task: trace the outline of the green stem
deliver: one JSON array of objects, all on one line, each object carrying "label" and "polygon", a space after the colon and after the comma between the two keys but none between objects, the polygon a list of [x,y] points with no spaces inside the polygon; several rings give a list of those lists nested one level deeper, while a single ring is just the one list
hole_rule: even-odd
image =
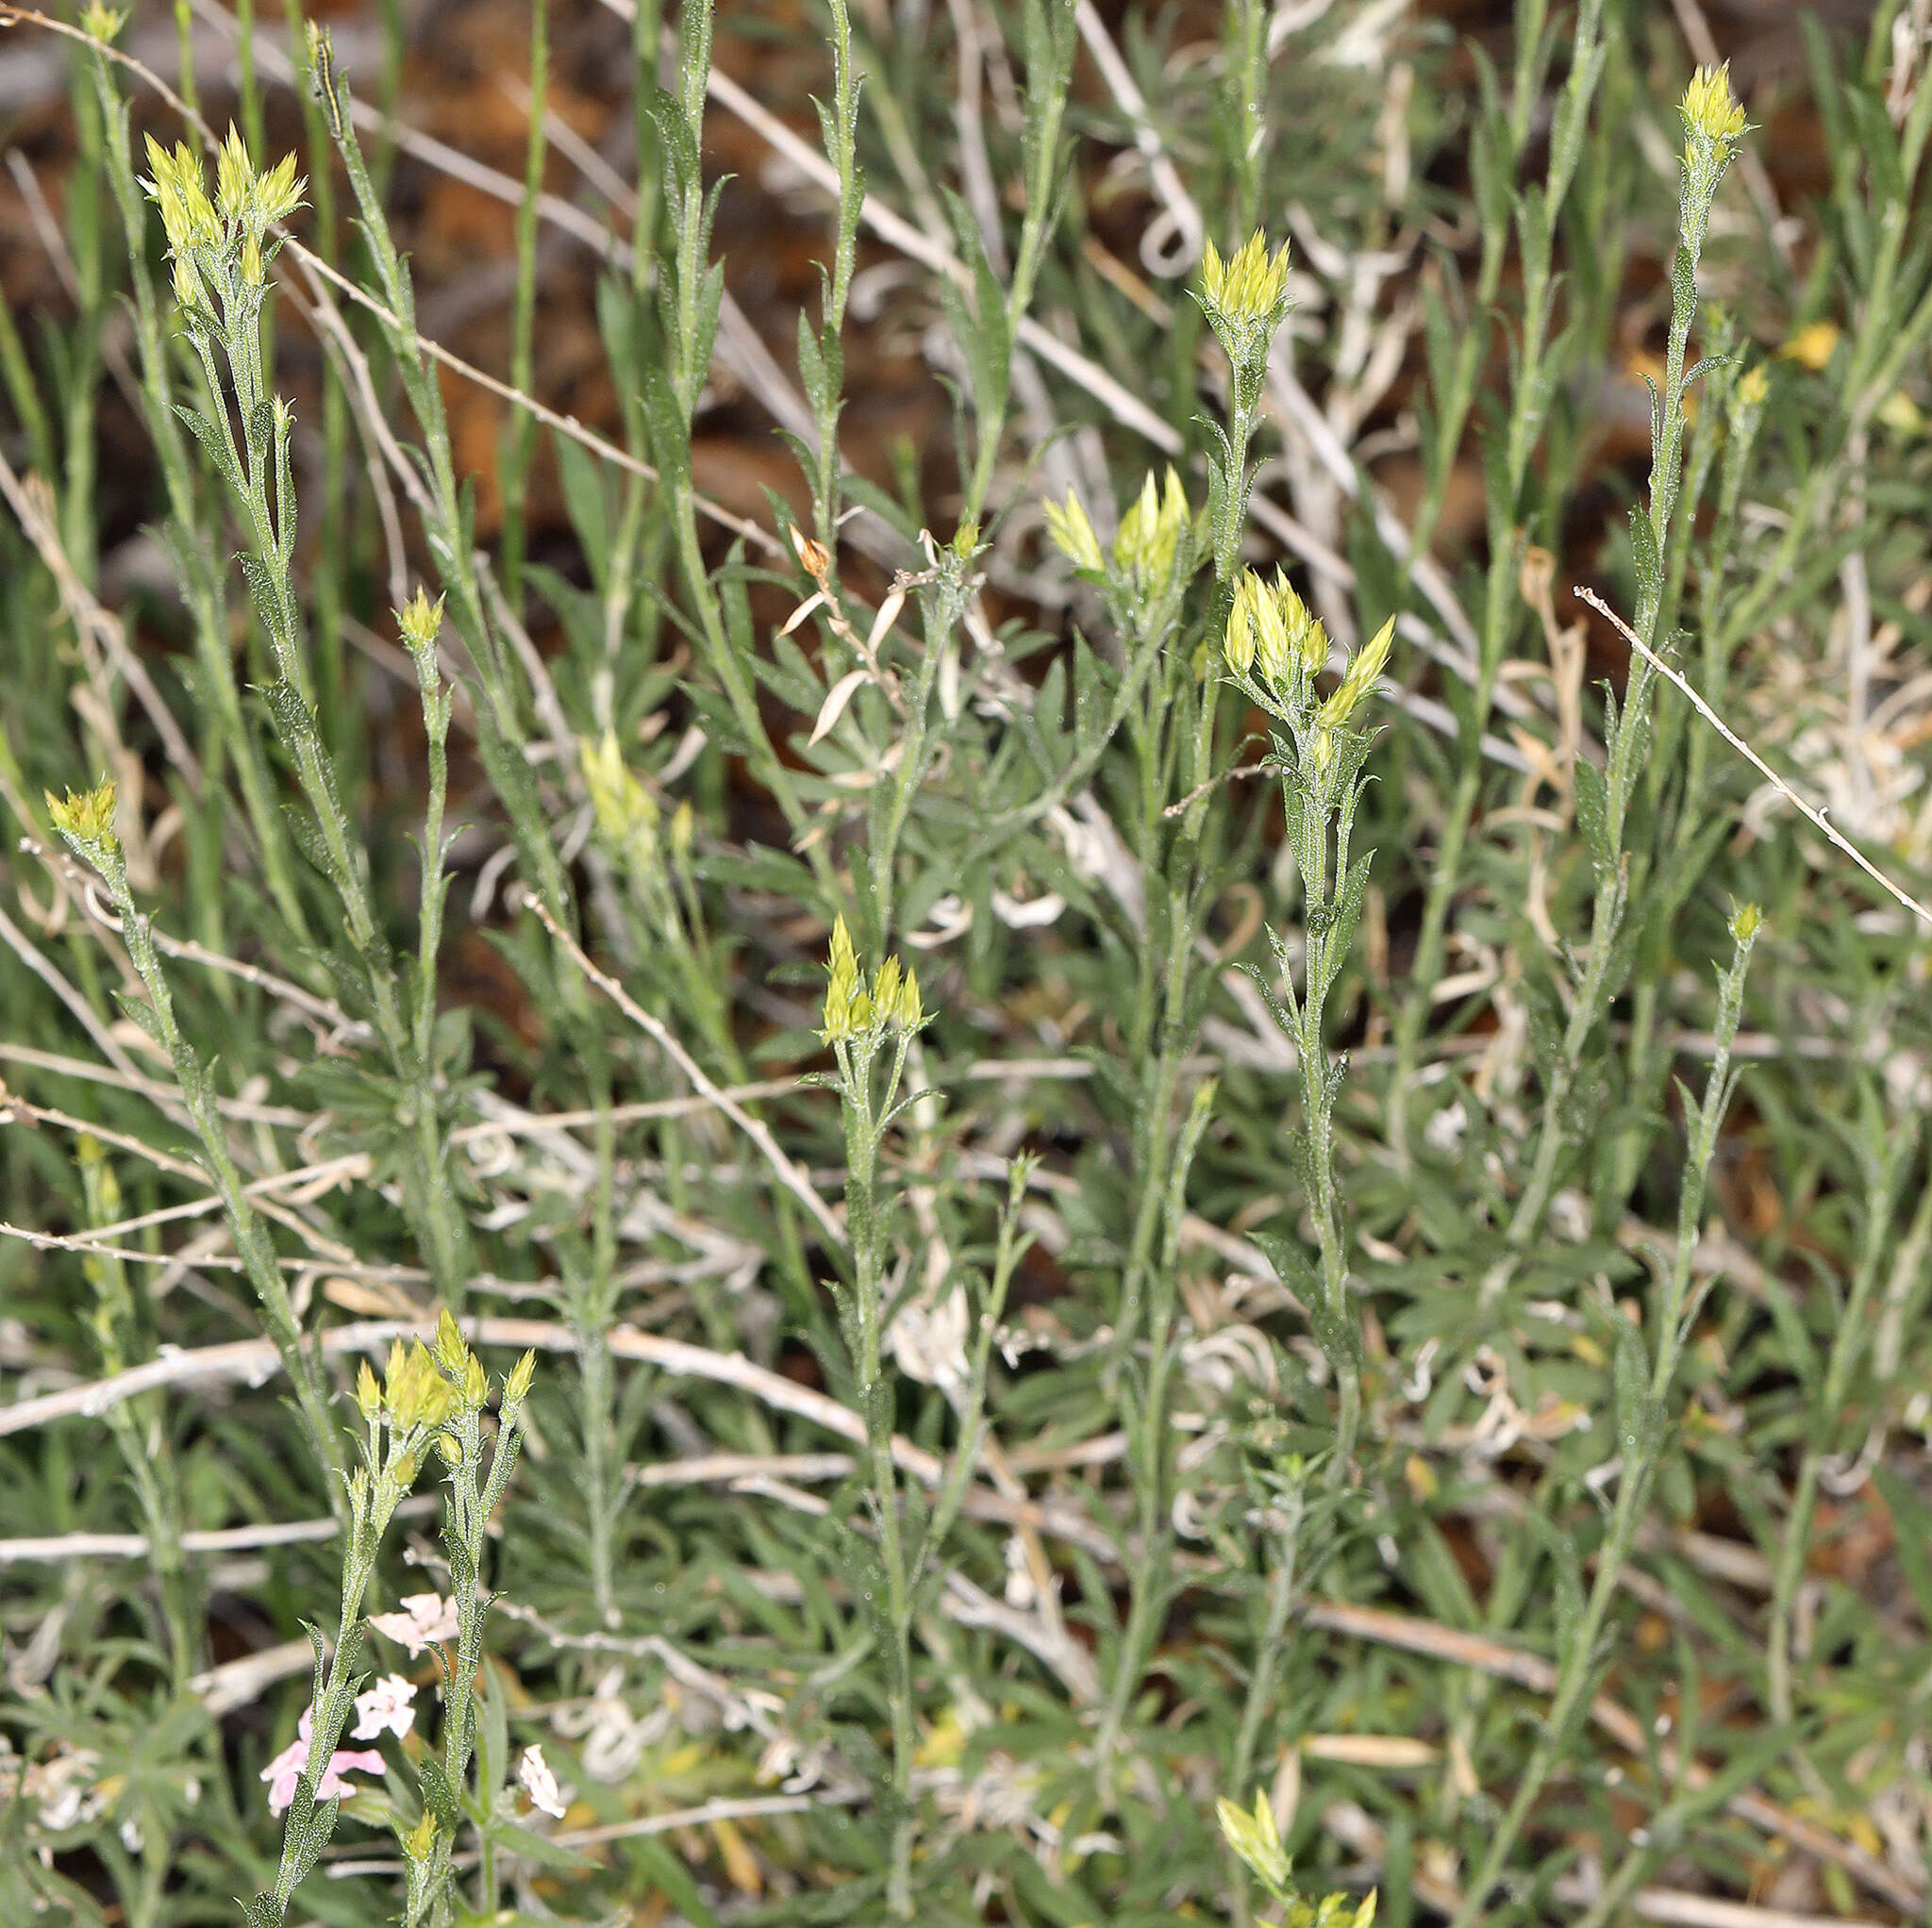
[{"label": "green stem", "polygon": [[[538,211],[547,151],[545,126],[549,50],[548,0],[530,0],[529,106],[524,189],[516,224],[517,268],[512,329],[511,385],[524,393],[532,388]],[[511,410],[502,461],[503,527],[502,589],[512,609],[521,609],[523,569],[526,545],[525,510],[533,422],[524,409]]]},{"label": "green stem", "polygon": [[[1506,1869],[1523,1827],[1565,1750],[1595,1680],[1600,1638],[1640,1524],[1666,1439],[1664,1417],[1684,1351],[1687,1303],[1709,1165],[1735,1085],[1731,1055],[1741,1013],[1745,972],[1757,927],[1757,911],[1746,909],[1732,920],[1736,955],[1720,980],[1716,1043],[1702,1105],[1691,1122],[1671,1270],[1654,1316],[1655,1348],[1643,1397],[1628,1406],[1620,1397],[1617,1444],[1620,1461],[1617,1499],[1583,1612],[1566,1639],[1551,1709],[1510,1802],[1453,1920],[1451,1928],[1474,1928]],[[1640,1344],[1632,1332],[1624,1342]]]}]

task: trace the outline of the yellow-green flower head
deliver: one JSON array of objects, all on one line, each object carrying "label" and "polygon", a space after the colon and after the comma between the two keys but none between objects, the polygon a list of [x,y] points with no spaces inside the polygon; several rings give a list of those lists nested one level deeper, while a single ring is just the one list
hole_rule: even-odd
[{"label": "yellow-green flower head", "polygon": [[890,1020],[896,1015],[903,978],[903,969],[896,956],[887,957],[875,976],[872,996],[874,1010]]},{"label": "yellow-green flower head", "polygon": [[79,845],[117,848],[114,822],[117,790],[113,780],[106,777],[93,789],[78,792],[71,790],[58,800],[50,790],[43,793],[50,816],[58,831]]},{"label": "yellow-green flower head", "polygon": [[1374,687],[1387,662],[1395,623],[1391,616],[1367,645],[1361,647],[1349,664],[1341,683],[1322,706],[1317,718],[1319,724],[1331,729],[1344,726]]},{"label": "yellow-green flower head", "polygon": [[271,170],[257,177],[253,196],[252,218],[263,229],[284,221],[301,206],[307,179],[295,174],[296,158],[292,153],[286,156]]},{"label": "yellow-green flower head", "polygon": [[[441,626],[444,598],[439,596],[432,605],[425,590],[419,586],[412,600],[401,608],[392,611],[402,640],[413,653],[422,654],[433,648]],[[612,737],[611,743],[614,751],[616,742]]]},{"label": "yellow-green flower head", "polygon": [[1283,573],[1277,568],[1272,588],[1292,658],[1310,676],[1326,667],[1330,649],[1328,635],[1320,621],[1309,611]]},{"label": "yellow-green flower head", "polygon": [[1760,907],[1754,903],[1745,903],[1735,909],[1730,924],[1730,930],[1735,941],[1741,946],[1753,944],[1762,925],[1763,916]]},{"label": "yellow-green flower head", "polygon": [[182,253],[175,256],[172,266],[172,285],[177,305],[183,307],[198,307],[206,305],[205,290],[191,255]]},{"label": "yellow-green flower head", "polygon": [[893,1016],[900,1028],[909,1033],[923,1028],[926,1019],[915,972],[908,968],[905,972]]},{"label": "yellow-green flower head", "polygon": [[1263,233],[1258,230],[1224,262],[1209,240],[1205,246],[1202,263],[1204,289],[1208,305],[1233,323],[1252,323],[1277,317],[1286,293],[1290,244],[1285,241],[1271,259]]},{"label": "yellow-green flower head", "polygon": [[655,838],[659,816],[658,806],[642,783],[625,765],[615,732],[608,729],[595,742],[586,740],[580,746],[580,761],[600,834],[617,848],[646,851]]},{"label": "yellow-green flower head", "polygon": [[1071,490],[1064,507],[1049,500],[1044,503],[1045,519],[1052,540],[1079,571],[1098,575],[1105,573],[1105,560],[1096,536],[1085,509]]},{"label": "yellow-green flower head", "polygon": [[1760,407],[1768,397],[1769,380],[1766,365],[1760,361],[1739,379],[1736,391],[1738,400],[1741,406],[1751,408]]},{"label": "yellow-green flower head", "polygon": [[[418,1427],[434,1428],[442,1425],[458,1403],[455,1388],[445,1380],[430,1352],[418,1339],[406,1351],[399,1340],[392,1343],[384,1377],[381,1400],[395,1432],[406,1434]],[[439,1332],[439,1350],[443,1337]]]},{"label": "yellow-green flower head", "polygon": [[217,152],[217,179],[215,204],[223,219],[231,223],[240,221],[251,203],[256,182],[255,170],[240,132],[231,121],[227,137]]},{"label": "yellow-green flower head", "polygon": [[1732,94],[1727,61],[1715,68],[1698,67],[1688,88],[1681,108],[1689,128],[1712,140],[1735,141],[1742,135],[1746,125],[1744,110]]},{"label": "yellow-green flower head", "polygon": [[1246,1811],[1224,1796],[1217,1803],[1217,1813],[1224,1837],[1229,1845],[1270,1892],[1278,1896],[1286,1888],[1291,1870],[1291,1860],[1280,1839],[1275,1820],[1265,1792],[1257,1791],[1252,1812]]},{"label": "yellow-green flower head", "polygon": [[874,1014],[873,1001],[860,978],[849,932],[841,915],[835,921],[828,959],[828,981],[823,1015],[822,1035],[828,1042],[848,1041],[870,1029]]},{"label": "yellow-green flower head", "polygon": [[512,1409],[521,1404],[527,1396],[534,1377],[536,1359],[534,1350],[526,1350],[505,1381],[503,1403],[505,1409]]},{"label": "yellow-green flower head", "polygon": [[1324,628],[1307,607],[1283,573],[1277,570],[1271,585],[1253,571],[1246,571],[1238,584],[1224,646],[1230,665],[1242,673],[1252,668],[1268,686],[1283,693],[1293,687],[1297,674],[1311,675],[1326,664],[1329,645]]},{"label": "yellow-green flower head", "polygon": [[374,1421],[382,1408],[382,1396],[375,1375],[366,1358],[359,1362],[356,1387],[356,1399],[358,1410],[366,1422]]},{"label": "yellow-green flower head", "polygon": [[92,0],[82,14],[80,21],[81,29],[92,38],[105,44],[110,44],[116,40],[127,18],[125,12],[103,5],[100,0]]},{"label": "yellow-green flower head", "polygon": [[450,1309],[445,1305],[440,1312],[435,1337],[431,1348],[435,1361],[448,1375],[460,1376],[469,1358],[469,1350]]},{"label": "yellow-green flower head", "polygon": [[199,161],[186,145],[178,142],[171,155],[150,134],[145,141],[151,173],[141,184],[159,208],[171,251],[177,253],[198,245],[212,246],[218,242],[222,234],[214,207],[208,196]]},{"label": "yellow-green flower head", "polygon": [[1289,1906],[1278,1928],[1372,1928],[1376,1910],[1377,1894],[1372,1891],[1359,1901],[1345,1892],[1334,1892],[1316,1902],[1296,1898]]},{"label": "yellow-green flower head", "polygon": [[1258,657],[1264,655],[1264,642],[1271,625],[1278,627],[1279,618],[1273,597],[1259,576],[1253,570],[1244,571],[1236,587],[1224,640],[1224,653],[1230,668],[1242,676],[1251,672]]},{"label": "yellow-green flower head", "polygon": [[1164,582],[1174,573],[1182,541],[1191,526],[1191,514],[1184,488],[1174,467],[1168,466],[1163,488],[1158,491],[1152,471],[1144,478],[1142,490],[1124,516],[1112,549],[1116,566],[1142,586]]},{"label": "yellow-green flower head", "polygon": [[1727,61],[1715,68],[1698,67],[1689,86],[1680,108],[1688,137],[1685,152],[1687,164],[1694,164],[1700,141],[1726,150],[1737,142],[1746,128],[1745,111],[1732,94]]}]

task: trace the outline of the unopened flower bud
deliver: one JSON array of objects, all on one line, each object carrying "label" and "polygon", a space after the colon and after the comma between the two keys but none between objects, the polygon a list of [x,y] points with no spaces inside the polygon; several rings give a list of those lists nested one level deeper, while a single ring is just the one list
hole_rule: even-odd
[{"label": "unopened flower bud", "polygon": [[453,1376],[460,1376],[468,1356],[468,1351],[456,1321],[448,1307],[444,1306],[441,1312],[432,1349],[437,1363]]},{"label": "unopened flower bud", "polygon": [[1156,590],[1165,587],[1174,572],[1184,540],[1191,534],[1191,517],[1183,485],[1172,465],[1166,471],[1164,488],[1158,492],[1152,472],[1145,477],[1141,490],[1122,520],[1112,552],[1115,565],[1141,588]]},{"label": "unopened flower bud", "polygon": [[526,1350],[506,1379],[502,1403],[506,1410],[513,1409],[521,1404],[527,1396],[533,1382],[536,1361],[535,1350]]},{"label": "unopened flower bud", "polygon": [[117,789],[113,779],[105,777],[93,789],[81,792],[68,791],[64,798],[57,799],[51,791],[42,791],[55,829],[86,853],[90,846],[109,852],[119,848],[114,826]]},{"label": "unopened flower bud", "polygon": [[917,1031],[924,1024],[926,1014],[922,1006],[920,990],[915,972],[908,969],[900,990],[895,1019],[900,1027],[908,1033]]},{"label": "unopened flower bud", "polygon": [[412,599],[402,607],[391,611],[402,640],[412,653],[420,656],[433,649],[441,627],[444,600],[441,595],[431,604],[425,589],[419,586]]},{"label": "unopened flower bud", "polygon": [[250,215],[252,223],[261,228],[272,226],[285,220],[300,207],[306,180],[295,174],[296,157],[291,153],[256,180]]},{"label": "unopened flower bud", "polygon": [[1106,565],[1098,540],[1085,510],[1075,494],[1070,491],[1064,507],[1048,500],[1044,505],[1045,519],[1052,540],[1081,573],[1104,575]]},{"label": "unopened flower bud", "polygon": [[1680,108],[1689,135],[1712,143],[1729,145],[1739,141],[1747,126],[1744,111],[1732,93],[1727,61],[1715,68],[1698,67],[1689,85]]},{"label": "unopened flower bud", "polygon": [[1285,241],[1271,259],[1263,233],[1258,230],[1224,263],[1210,240],[1205,245],[1202,263],[1204,290],[1210,307],[1230,322],[1240,324],[1276,319],[1287,289],[1289,243]]},{"label": "unopened flower bud", "polygon": [[238,222],[250,203],[256,181],[255,172],[240,132],[231,121],[226,140],[217,151],[217,181],[215,204],[224,220]]},{"label": "unopened flower bud", "polygon": [[828,979],[822,1022],[822,1034],[828,1043],[849,1040],[867,1028],[871,1020],[871,1000],[861,983],[848,928],[841,914],[835,920],[828,959]]},{"label": "unopened flower bud", "polygon": [[873,1007],[889,1018],[896,1012],[902,982],[902,966],[897,956],[889,956],[876,973],[873,992]]},{"label": "unopened flower bud", "polygon": [[580,744],[581,765],[599,832],[614,848],[648,860],[654,849],[659,815],[658,806],[643,784],[625,765],[615,733],[608,728],[598,740]]},{"label": "unopened flower bud", "polygon": [[1287,1887],[1291,1862],[1281,1841],[1273,1812],[1265,1793],[1257,1791],[1252,1812],[1243,1810],[1233,1802],[1223,1797],[1216,1805],[1223,1833],[1230,1847],[1272,1893],[1279,1893]]}]

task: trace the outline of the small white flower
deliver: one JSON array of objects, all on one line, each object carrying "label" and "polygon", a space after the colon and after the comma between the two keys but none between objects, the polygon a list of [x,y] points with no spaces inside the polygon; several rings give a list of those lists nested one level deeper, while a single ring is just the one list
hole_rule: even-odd
[{"label": "small white flower", "polygon": [[358,1718],[352,1736],[358,1739],[375,1739],[387,1730],[400,1739],[410,1732],[415,1717],[412,1704],[416,1689],[408,1680],[393,1672],[356,1697],[354,1705]]},{"label": "small white flower", "polygon": [[400,1612],[371,1616],[369,1625],[403,1645],[413,1659],[426,1647],[457,1637],[458,1626],[456,1603],[432,1592],[404,1597]]},{"label": "small white flower", "polygon": [[517,1779],[536,1808],[559,1820],[566,1812],[566,1804],[554,1774],[545,1762],[541,1744],[533,1744],[525,1748],[519,1764]]},{"label": "small white flower", "polygon": [[1023,929],[1046,926],[1056,922],[1066,909],[1066,900],[1058,893],[1048,892],[1037,898],[1024,901],[1000,889],[995,889],[991,896],[991,905],[1000,921],[1010,928]]},{"label": "small white flower", "polygon": [[1555,1235],[1571,1243],[1582,1243],[1589,1238],[1591,1224],[1590,1201],[1583,1192],[1573,1187],[1559,1191],[1552,1198],[1548,1212],[1548,1222]]},{"label": "small white flower", "polygon": [[1006,1550],[1007,1574],[1004,1590],[1006,1602],[1018,1610],[1028,1611],[1037,1604],[1038,1591],[1024,1545],[1017,1534],[1008,1539]]},{"label": "small white flower", "polygon": [[964,1388],[972,1374],[966,1350],[970,1313],[964,1290],[958,1286],[933,1305],[918,1299],[906,1304],[894,1319],[888,1336],[888,1344],[900,1370],[917,1381],[949,1391]]},{"label": "small white flower", "polygon": [[22,1784],[23,1794],[37,1803],[39,1825],[48,1832],[60,1832],[94,1821],[105,1809],[108,1799],[96,1785],[100,1758],[91,1751],[68,1748],[63,1744],[49,1759],[27,1766]]}]

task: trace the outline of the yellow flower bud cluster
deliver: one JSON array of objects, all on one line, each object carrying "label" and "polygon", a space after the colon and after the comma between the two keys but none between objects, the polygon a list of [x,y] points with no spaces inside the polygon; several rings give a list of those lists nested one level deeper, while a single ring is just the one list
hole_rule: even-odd
[{"label": "yellow flower bud cluster", "polygon": [[299,206],[306,182],[296,175],[292,154],[264,173],[257,170],[239,133],[232,127],[216,155],[216,193],[210,201],[200,159],[182,142],[169,152],[149,135],[146,145],[150,173],[141,183],[160,212],[171,256],[176,299],[187,307],[205,305],[208,283],[220,287],[230,265],[245,284],[259,288],[265,277],[264,239],[271,227],[287,219]]},{"label": "yellow flower bud cluster", "polygon": [[1339,1891],[1311,1903],[1291,1894],[1291,1861],[1281,1841],[1266,1793],[1257,1792],[1252,1813],[1223,1797],[1216,1807],[1224,1838],[1274,1900],[1286,1905],[1287,1911],[1277,1928],[1372,1928],[1378,1898],[1374,1890],[1361,1900]]},{"label": "yellow flower bud cluster", "polygon": [[1341,682],[1318,709],[1308,754],[1317,773],[1325,773],[1334,758],[1336,732],[1347,726],[1355,712],[1370,692],[1387,662],[1395,623],[1391,616],[1367,645],[1359,649],[1350,662]]},{"label": "yellow flower bud cluster", "polygon": [[1080,572],[1099,578],[1113,574],[1141,592],[1157,592],[1172,585],[1184,562],[1191,561],[1193,520],[1183,484],[1171,465],[1159,486],[1152,471],[1145,476],[1141,490],[1124,514],[1110,552],[1111,568],[1078,496],[1070,492],[1064,505],[1047,501],[1043,507],[1051,540]]},{"label": "yellow flower bud cluster", "polygon": [[1277,1825],[1265,1791],[1257,1791],[1252,1813],[1224,1796],[1217,1802],[1217,1817],[1227,1843],[1271,1894],[1278,1894],[1286,1887],[1291,1870],[1291,1859],[1279,1837]]},{"label": "yellow flower bud cluster", "polygon": [[1259,231],[1224,261],[1210,241],[1206,245],[1202,261],[1203,284],[1197,299],[1232,369],[1237,413],[1246,415],[1258,402],[1274,337],[1288,309],[1288,246],[1286,242],[1271,257]]},{"label": "yellow flower bud cluster", "polygon": [[828,960],[828,981],[822,1021],[822,1035],[828,1043],[850,1042],[870,1036],[874,1041],[889,1026],[909,1033],[921,1028],[926,1021],[916,975],[895,956],[886,959],[868,989],[860,972],[847,926],[841,915],[835,921]]},{"label": "yellow flower bud cluster", "polygon": [[[481,1409],[488,1397],[488,1378],[481,1362],[464,1342],[450,1312],[442,1311],[433,1343],[393,1341],[380,1383],[366,1360],[358,1369],[356,1403],[365,1423],[387,1422],[392,1438],[407,1454],[419,1451],[425,1435],[441,1436],[462,1411]],[[501,1411],[508,1418],[527,1395],[534,1375],[535,1353],[527,1351],[505,1381]],[[445,1457],[454,1459],[454,1441],[438,1437]]]},{"label": "yellow flower bud cluster", "polygon": [[119,848],[114,824],[117,787],[112,779],[104,777],[100,784],[88,791],[76,792],[70,789],[63,798],[56,798],[50,790],[42,792],[56,829],[92,858],[92,849],[113,854]]},{"label": "yellow flower bud cluster", "polygon": [[641,780],[625,765],[615,732],[607,729],[599,740],[585,740],[580,747],[581,765],[599,833],[614,849],[640,861],[647,861],[656,854],[659,808]]},{"label": "yellow flower bud cluster", "polygon": [[1155,588],[1172,579],[1182,553],[1182,544],[1191,534],[1192,519],[1186,493],[1174,468],[1168,466],[1161,490],[1158,491],[1152,472],[1145,476],[1141,490],[1122,520],[1113,550],[1115,563],[1140,587]]},{"label": "yellow flower bud cluster", "polygon": [[414,596],[408,604],[392,612],[402,640],[413,655],[420,657],[433,650],[441,626],[444,599],[440,595],[432,605],[425,590],[419,586]]},{"label": "yellow flower bud cluster", "polygon": [[400,1339],[393,1341],[380,1388],[366,1359],[358,1371],[357,1404],[365,1420],[373,1422],[378,1416],[387,1420],[394,1433],[405,1435],[417,1430],[438,1431],[454,1414],[458,1402],[455,1388],[445,1381],[429,1351],[418,1340],[406,1349]]},{"label": "yellow flower bud cluster", "polygon": [[1296,687],[1298,679],[1309,678],[1325,667],[1331,644],[1325,631],[1278,569],[1271,585],[1250,569],[1239,579],[1224,639],[1224,655],[1238,676],[1257,675],[1267,688],[1285,697]]},{"label": "yellow flower bud cluster", "polygon": [[1043,506],[1048,533],[1055,544],[1078,571],[1095,576],[1105,577],[1107,563],[1099,540],[1076,494],[1070,490],[1064,507],[1048,499]]},{"label": "yellow flower bud cluster", "polygon": [[1693,170],[1714,159],[1726,160],[1746,129],[1746,114],[1732,93],[1727,62],[1716,67],[1699,67],[1693,75],[1679,108],[1688,134],[1683,157],[1686,167]]},{"label": "yellow flower bud cluster", "polygon": [[1356,652],[1337,690],[1324,702],[1318,712],[1318,723],[1328,728],[1343,728],[1375,684],[1388,661],[1395,622],[1391,616],[1370,641]]},{"label": "yellow flower bud cluster", "polygon": [[1206,243],[1202,262],[1204,291],[1210,318],[1217,315],[1237,326],[1278,321],[1285,302],[1288,278],[1289,243],[1284,241],[1271,259],[1263,234],[1258,230],[1224,262],[1210,240]]}]

